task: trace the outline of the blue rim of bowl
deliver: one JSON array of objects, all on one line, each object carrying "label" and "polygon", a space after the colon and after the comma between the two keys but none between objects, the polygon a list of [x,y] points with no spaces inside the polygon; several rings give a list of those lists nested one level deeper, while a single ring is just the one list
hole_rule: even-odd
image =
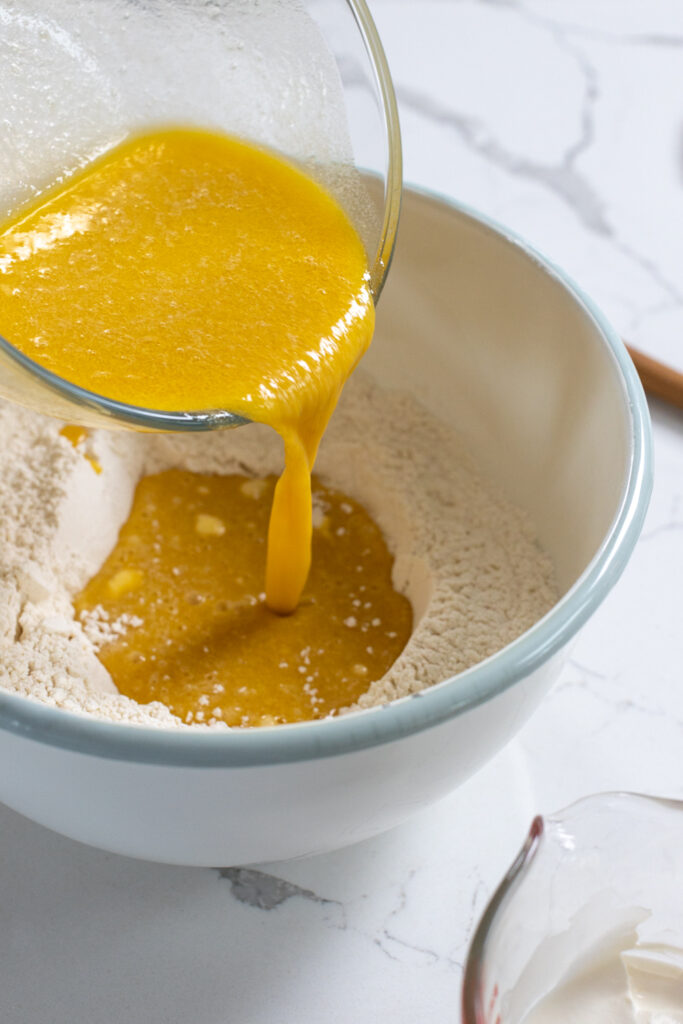
[{"label": "blue rim of bowl", "polygon": [[422,692],[376,708],[359,711],[337,718],[244,730],[167,729],[102,721],[86,714],[67,712],[9,692],[0,692],[0,729],[52,746],[102,758],[157,765],[199,767],[241,767],[297,762],[341,755],[399,739],[437,725],[502,694],[563,648],[593,613],[622,574],[642,528],[652,486],[652,441],[647,403],[637,373],[621,339],[594,304],[566,274],[516,234],[469,207],[431,191],[418,188],[412,192],[442,208],[444,213],[471,220],[517,249],[565,289],[595,324],[619,372],[630,429],[631,456],[617,512],[600,546],[586,569],[554,607],[524,634],[485,661]]}]

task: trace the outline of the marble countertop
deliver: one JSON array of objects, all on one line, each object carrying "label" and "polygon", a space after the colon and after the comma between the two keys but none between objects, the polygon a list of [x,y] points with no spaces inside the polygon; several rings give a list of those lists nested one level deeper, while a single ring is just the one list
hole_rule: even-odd
[{"label": "marble countertop", "polygon": [[[490,894],[522,842],[533,814],[556,809],[585,794],[614,788],[682,797],[683,691],[680,684],[683,649],[680,584],[683,577],[683,414],[653,402],[656,484],[642,538],[622,579],[583,631],[562,677],[516,740],[461,790],[393,832],[345,851],[303,862],[248,869],[205,870],[158,866],[116,857],[72,843],[0,808],[0,1014],[3,1024],[377,1024],[457,1024],[462,967],[473,928]],[[402,117],[406,180],[458,198],[512,227],[565,268],[601,306],[623,336],[650,353],[683,369],[683,7],[675,0],[374,0],[370,2],[393,70]]]}]

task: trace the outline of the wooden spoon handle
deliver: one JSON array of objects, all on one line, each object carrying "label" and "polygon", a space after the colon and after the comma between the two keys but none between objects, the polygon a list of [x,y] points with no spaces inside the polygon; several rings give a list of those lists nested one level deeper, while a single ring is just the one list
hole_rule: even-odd
[{"label": "wooden spoon handle", "polygon": [[678,407],[683,409],[683,375],[670,367],[663,364],[628,345],[627,349],[633,361],[646,393],[660,398]]}]

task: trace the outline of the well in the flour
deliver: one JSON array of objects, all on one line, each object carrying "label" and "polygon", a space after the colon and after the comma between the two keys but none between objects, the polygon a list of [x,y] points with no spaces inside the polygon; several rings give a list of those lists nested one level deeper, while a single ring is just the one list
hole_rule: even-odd
[{"label": "well in the flour", "polygon": [[[383,390],[358,373],[347,386],[328,429],[316,463],[320,478],[364,507],[382,531],[393,559],[393,586],[411,602],[414,631],[388,672],[368,686],[363,671],[377,632],[396,633],[392,622],[375,610],[365,582],[359,582],[346,617],[367,614],[367,632],[339,625],[344,637],[357,633],[363,640],[362,653],[350,667],[365,684],[359,697],[339,713],[381,705],[437,684],[496,652],[535,623],[557,600],[552,565],[536,542],[532,523],[477,471],[455,434],[408,395]],[[88,451],[100,461],[103,473],[96,475],[80,449],[59,434],[59,424],[16,407],[0,406],[0,500],[0,684],[16,693],[72,711],[110,720],[166,728],[226,728],[226,722],[212,712],[220,700],[201,706],[203,718],[188,725],[161,703],[141,704],[118,693],[97,655],[99,640],[74,617],[73,598],[104,564],[128,515],[136,486],[143,476],[175,469],[248,478],[247,490],[260,491],[263,479],[279,471],[281,455],[277,440],[267,428],[254,427],[193,437],[94,432],[88,440]],[[309,646],[311,662],[319,646],[311,636],[297,653]],[[310,671],[300,676],[316,694],[319,679],[307,680]],[[283,672],[278,665],[291,659],[279,657],[272,671]],[[304,655],[291,664],[307,668]]]},{"label": "well in the flour", "polygon": [[[144,477],[137,486],[132,510],[108,559],[73,602],[80,620],[92,631],[94,621],[106,621],[99,638],[98,655],[120,692],[142,704],[158,700],[185,723],[216,721],[241,728],[325,717],[356,701],[372,681],[379,680],[395,661],[410,636],[413,612],[407,599],[391,587],[392,560],[381,533],[360,505],[317,482],[313,488],[317,514],[313,534],[312,569],[298,609],[286,618],[270,611],[261,590],[265,557],[265,539],[275,478],[256,481],[241,475],[200,474],[174,469]],[[359,625],[364,633],[373,625],[368,611],[346,618],[356,596],[357,576],[346,571],[350,560],[358,560],[374,602],[397,627],[393,637],[378,633],[375,644],[368,647],[360,631],[344,636],[340,623]],[[348,526],[343,539],[335,534],[342,517]],[[362,673],[354,669],[363,658]]]}]

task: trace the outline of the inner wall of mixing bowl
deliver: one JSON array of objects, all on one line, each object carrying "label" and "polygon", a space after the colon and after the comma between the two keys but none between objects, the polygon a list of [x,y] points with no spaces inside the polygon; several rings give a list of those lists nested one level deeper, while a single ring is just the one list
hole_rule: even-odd
[{"label": "inner wall of mixing bowl", "polygon": [[624,490],[629,457],[630,427],[618,366],[598,326],[563,285],[518,247],[454,208],[446,215],[443,206],[424,197],[420,219],[404,211],[395,262],[386,288],[392,299],[380,305],[376,339],[365,363],[386,385],[411,391],[433,412],[457,430],[480,467],[496,481],[511,500],[529,513],[541,544],[553,560],[561,594],[567,591],[594,557],[615,518]]}]

